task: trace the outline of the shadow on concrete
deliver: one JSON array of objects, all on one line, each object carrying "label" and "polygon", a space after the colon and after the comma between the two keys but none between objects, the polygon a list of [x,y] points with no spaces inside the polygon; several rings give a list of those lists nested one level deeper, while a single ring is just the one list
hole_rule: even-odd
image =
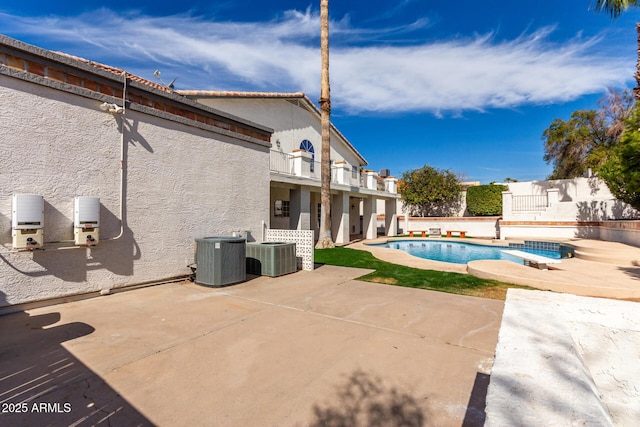
[{"label": "shadow on concrete", "polygon": [[396,388],[390,388],[384,385],[381,378],[360,370],[356,370],[349,376],[345,382],[337,387],[337,394],[334,400],[335,404],[326,406],[314,405],[314,418],[310,426],[315,427],[355,427],[390,426],[418,427],[426,424],[426,417],[423,410],[414,397]]},{"label": "shadow on concrete", "polygon": [[485,411],[486,403],[486,399],[488,388],[490,381],[490,376],[486,374],[477,373],[463,422],[462,427],[480,427],[484,426],[486,415]]},{"label": "shadow on concrete", "polygon": [[633,263],[637,266],[631,267],[619,267],[618,269],[634,279],[640,279],[640,265],[636,262]]},{"label": "shadow on concrete", "polygon": [[[2,407],[0,414],[0,426],[89,426],[93,425],[148,426],[154,425],[148,420],[103,380],[64,348],[63,343],[93,333],[95,329],[86,323],[74,322],[51,326],[60,321],[60,313],[50,313],[32,316],[23,311],[0,317],[0,403]],[[0,292],[0,305],[6,304],[5,295]]]}]

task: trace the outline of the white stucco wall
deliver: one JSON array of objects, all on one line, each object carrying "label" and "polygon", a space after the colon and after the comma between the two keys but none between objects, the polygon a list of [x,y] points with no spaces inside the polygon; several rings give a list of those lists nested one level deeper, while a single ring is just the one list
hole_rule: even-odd
[{"label": "white stucco wall", "polygon": [[[321,147],[321,129],[319,117],[305,109],[283,99],[235,98],[198,98],[197,101],[214,108],[241,117],[246,118],[256,123],[274,128],[274,132],[272,137],[273,149],[277,151],[276,141],[280,141],[280,151],[287,153],[299,148],[302,140],[308,140],[313,144],[315,152],[315,161],[320,161]],[[344,160],[351,165],[360,165],[360,162],[354,153],[332,132],[331,139],[331,159],[335,162]]]},{"label": "white stucco wall", "polygon": [[[460,202],[459,209],[451,217],[464,217],[466,212],[466,191],[460,192]],[[396,200],[396,212],[400,215],[406,215],[407,211],[404,207],[403,200],[400,198]],[[385,200],[380,198],[377,202],[377,213],[383,214],[385,210]]]},{"label": "white stucco wall", "polygon": [[597,177],[561,180],[525,182],[507,184],[513,196],[546,195],[549,189],[558,189],[557,203],[552,203],[545,212],[537,213],[532,218],[531,213],[521,212],[523,213],[503,212],[503,217],[509,220],[513,219],[547,221],[598,221],[610,219],[626,219],[638,215],[630,206],[616,199],[608,188],[605,182]]},{"label": "white stucco wall", "polygon": [[507,225],[501,224],[500,229],[500,239],[549,239],[553,240],[558,239],[567,239],[580,238],[597,239],[601,238],[600,233],[600,228],[597,226],[581,226],[569,223],[565,225],[559,224],[550,224],[545,223],[538,225]]},{"label": "white stucco wall", "polygon": [[[187,265],[193,262],[194,238],[215,235],[230,235],[233,230],[250,230],[259,239],[262,221],[269,220],[269,156],[267,147],[130,110],[126,112],[125,127],[126,157],[126,226],[123,236],[117,240],[107,240],[119,234],[120,188],[120,119],[100,110],[98,101],[0,75],[0,97],[4,106],[0,109],[0,183],[0,306],[105,289],[161,279],[189,273]],[[71,244],[48,244],[43,251],[11,253],[11,224],[12,194],[33,193],[45,196],[45,241],[72,239],[73,201],[76,195],[100,197],[101,206],[101,242],[89,251],[85,249],[54,250]]]},{"label": "white stucco wall", "polygon": [[403,218],[399,220],[399,228],[402,229],[403,234],[407,234],[411,231],[428,231],[432,228],[439,228],[444,236],[448,230],[457,231],[465,231],[467,236],[472,237],[496,238],[497,233],[499,217],[431,217],[429,218],[409,218],[407,222]]},{"label": "white stucco wall", "polygon": [[557,189],[557,202],[555,195],[549,197],[549,205],[545,210],[535,211],[509,211],[510,202],[503,202],[504,209],[501,227],[501,238],[597,238],[637,244],[636,232],[627,226],[632,222],[622,222],[623,226],[619,226],[611,219],[624,219],[637,218],[638,213],[627,204],[616,199],[603,181],[596,177],[565,180],[508,183],[510,194],[506,193],[503,198],[513,196],[546,195],[548,189]]},{"label": "white stucco wall", "polygon": [[600,233],[599,237],[604,240],[624,243],[640,247],[640,220],[634,221],[604,221],[599,228]]},{"label": "white stucco wall", "polygon": [[582,200],[608,200],[613,199],[613,196],[604,182],[597,177],[590,178],[580,178],[561,180],[518,182],[507,183],[509,190],[514,196],[523,195],[545,195],[547,189],[555,188],[559,190],[559,202],[568,202]]}]

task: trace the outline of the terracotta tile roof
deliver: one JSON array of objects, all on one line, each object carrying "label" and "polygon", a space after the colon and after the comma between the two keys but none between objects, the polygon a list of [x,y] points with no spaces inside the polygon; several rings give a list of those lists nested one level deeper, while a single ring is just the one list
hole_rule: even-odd
[{"label": "terracotta tile roof", "polygon": [[[85,64],[102,70],[121,77],[125,70],[123,69],[107,65],[94,61],[89,60],[62,52],[56,52],[56,54]],[[164,86],[128,72],[126,72],[127,78],[130,80],[155,88],[155,89],[171,93],[172,90]]]},{"label": "terracotta tile roof", "polygon": [[203,90],[179,90],[175,93],[186,96],[218,97],[258,98],[306,98],[305,92],[269,92],[235,91],[225,91]]},{"label": "terracotta tile roof", "polygon": [[[214,110],[176,93],[172,89],[132,74],[123,69],[96,62],[62,52],[53,52],[15,40],[0,34],[0,66],[42,78],[42,84],[63,84],[67,86],[81,88],[86,91],[109,96],[121,99],[126,96],[126,102],[190,121],[221,129],[233,133],[269,143],[273,130],[269,128],[223,112]],[[128,81],[136,83],[137,88],[130,90],[123,77]]]}]

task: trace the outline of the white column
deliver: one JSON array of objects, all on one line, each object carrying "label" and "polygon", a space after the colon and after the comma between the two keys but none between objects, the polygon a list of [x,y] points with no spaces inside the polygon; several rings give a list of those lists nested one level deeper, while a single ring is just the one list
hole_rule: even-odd
[{"label": "white column", "polygon": [[367,170],[364,172],[365,180],[365,188],[375,190],[377,189],[377,181],[376,179],[378,175],[375,171]]},{"label": "white column", "polygon": [[295,150],[292,152],[293,170],[294,175],[304,177],[310,177],[310,172],[311,154],[303,150]]},{"label": "white column", "polygon": [[559,203],[559,189],[555,188],[549,188],[551,189],[547,189],[548,203],[548,207],[555,205]]},{"label": "white column", "polygon": [[339,184],[346,185],[350,185],[351,170],[351,166],[347,163],[343,161],[338,162],[334,163],[334,167],[336,175],[336,179],[335,182]]},{"label": "white column", "polygon": [[384,179],[385,187],[385,191],[389,192],[390,193],[397,194],[397,187],[398,179],[394,177],[388,177]]},{"label": "white column", "polygon": [[404,218],[404,225],[403,234],[408,234],[409,230],[409,215],[407,212],[403,212]]},{"label": "white column", "polygon": [[349,219],[350,207],[350,199],[348,193],[340,192],[339,194],[333,195],[332,200],[331,217],[332,215],[332,235],[335,243],[345,244],[349,242],[350,238],[350,223]]},{"label": "white column", "polygon": [[394,236],[398,234],[397,225],[397,204],[395,199],[386,199],[385,202],[385,230],[387,236]]},{"label": "white column", "polygon": [[363,199],[363,237],[366,239],[373,239],[377,238],[377,229],[376,225],[377,221],[376,202],[376,197],[368,197]]},{"label": "white column", "polygon": [[294,189],[290,191],[290,228],[296,230],[311,230],[310,201],[310,191],[308,187],[299,187],[301,188]]},{"label": "white column", "polygon": [[350,234],[360,234],[363,232],[360,226],[361,198],[350,198],[349,202],[350,204],[350,214],[349,218],[350,224]]},{"label": "white column", "polygon": [[502,219],[506,221],[511,219],[512,217],[513,193],[505,190],[502,194]]}]

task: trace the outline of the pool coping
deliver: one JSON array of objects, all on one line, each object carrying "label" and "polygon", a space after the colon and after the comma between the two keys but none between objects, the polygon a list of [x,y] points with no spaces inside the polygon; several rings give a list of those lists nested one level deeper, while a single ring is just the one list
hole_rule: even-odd
[{"label": "pool coping", "polygon": [[[384,237],[376,239],[360,241],[347,246],[353,249],[368,251],[377,258],[387,262],[422,269],[427,269],[473,275],[477,277],[545,290],[570,293],[577,295],[624,299],[640,299],[640,267],[632,267],[633,271],[628,267],[574,258],[563,259],[562,263],[551,266],[549,270],[540,270],[505,260],[482,260],[472,261],[466,264],[457,264],[420,258],[398,249],[370,246],[396,240],[434,240],[460,242],[460,238],[410,238]],[[554,241],[577,249],[586,245],[594,245],[600,242],[589,239],[542,239],[528,238],[525,240],[540,241]],[[503,240],[498,243],[493,239],[465,239],[464,243],[472,243],[493,246],[504,246]],[[626,245],[607,242],[612,248],[619,246],[623,250]]]}]

